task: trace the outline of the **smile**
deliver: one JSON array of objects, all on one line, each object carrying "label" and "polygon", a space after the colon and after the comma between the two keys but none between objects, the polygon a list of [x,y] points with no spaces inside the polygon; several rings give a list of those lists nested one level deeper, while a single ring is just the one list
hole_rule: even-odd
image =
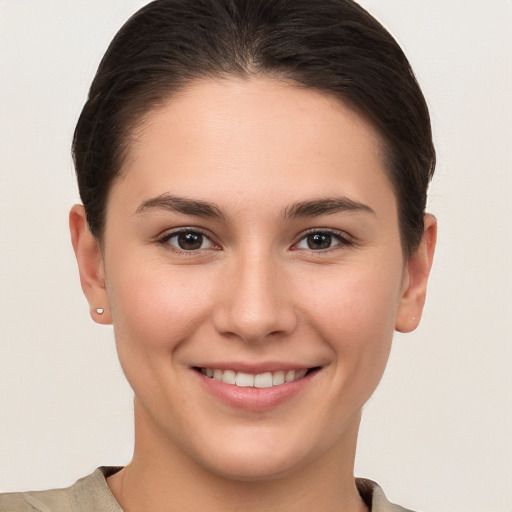
[{"label": "smile", "polygon": [[224,370],[208,368],[199,368],[200,373],[212,379],[223,383],[240,387],[268,388],[294,382],[303,378],[308,373],[308,369],[292,370],[287,371],[283,370],[272,372],[266,372],[257,374],[253,374],[242,372],[236,372],[232,370]]}]

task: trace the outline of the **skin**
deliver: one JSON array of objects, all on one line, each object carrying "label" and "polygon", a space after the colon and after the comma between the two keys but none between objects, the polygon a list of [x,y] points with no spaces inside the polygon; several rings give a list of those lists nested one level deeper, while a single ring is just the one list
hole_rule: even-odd
[{"label": "skin", "polygon": [[[105,231],[101,247],[87,229],[82,205],[71,210],[70,225],[82,283],[94,321],[114,324],[118,352],[124,372],[135,393],[136,444],[132,463],[107,481],[120,504],[128,511],[257,510],[367,510],[354,485],[353,466],[361,409],[375,389],[386,366],[394,330],[409,332],[419,324],[435,243],[436,221],[426,215],[423,242],[408,262],[403,260],[395,194],[385,171],[379,137],[368,123],[346,106],[321,92],[301,89],[289,83],[263,78],[197,82],[178,94],[139,125],[121,175],[109,193]],[[211,393],[194,367],[225,364],[317,367],[297,394],[276,405],[253,410],[225,403]],[[179,228],[205,235],[199,250],[180,250],[177,236],[169,238]],[[323,237],[327,247],[309,246],[311,230]],[[210,210],[191,205],[189,201],[207,202]],[[93,311],[98,306],[106,309],[101,317]],[[311,212],[311,202],[325,211]]]}]

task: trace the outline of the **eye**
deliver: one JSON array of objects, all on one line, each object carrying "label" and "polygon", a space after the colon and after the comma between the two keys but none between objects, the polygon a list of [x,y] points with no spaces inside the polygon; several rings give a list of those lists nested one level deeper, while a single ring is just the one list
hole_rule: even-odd
[{"label": "eye", "polygon": [[214,246],[213,242],[204,234],[198,231],[190,230],[181,230],[181,231],[170,233],[164,236],[159,243],[168,244],[181,251],[188,251],[186,252],[198,251],[211,248]]},{"label": "eye", "polygon": [[310,232],[299,241],[296,245],[296,249],[304,249],[316,251],[322,251],[330,249],[341,244],[346,245],[350,245],[350,242],[344,237],[342,235],[331,231],[325,230],[323,231],[318,231]]}]

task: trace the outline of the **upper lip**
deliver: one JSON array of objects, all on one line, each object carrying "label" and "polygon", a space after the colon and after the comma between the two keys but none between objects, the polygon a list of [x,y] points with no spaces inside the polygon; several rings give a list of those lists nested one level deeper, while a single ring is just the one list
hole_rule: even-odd
[{"label": "upper lip", "polygon": [[317,367],[320,365],[311,365],[296,363],[272,361],[272,362],[251,363],[243,362],[207,362],[196,365],[194,365],[194,368],[205,368],[223,370],[221,371],[229,370],[251,374],[259,374],[269,372],[286,371],[308,369]]}]

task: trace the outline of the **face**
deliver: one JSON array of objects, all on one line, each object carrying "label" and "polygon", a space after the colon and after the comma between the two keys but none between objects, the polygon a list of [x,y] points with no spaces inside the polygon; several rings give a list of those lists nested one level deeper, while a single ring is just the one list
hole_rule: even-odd
[{"label": "face", "polygon": [[268,79],[234,80],[206,81],[192,85],[147,118],[136,134],[121,175],[114,185],[108,200],[102,262],[98,265],[114,327],[120,362],[135,393],[138,442],[163,446],[211,472],[241,479],[269,478],[353,456],[361,408],[377,386],[388,358],[393,332],[406,308],[411,281],[408,264],[403,261],[395,196],[385,170],[376,133],[363,119],[339,102],[319,92]]}]

